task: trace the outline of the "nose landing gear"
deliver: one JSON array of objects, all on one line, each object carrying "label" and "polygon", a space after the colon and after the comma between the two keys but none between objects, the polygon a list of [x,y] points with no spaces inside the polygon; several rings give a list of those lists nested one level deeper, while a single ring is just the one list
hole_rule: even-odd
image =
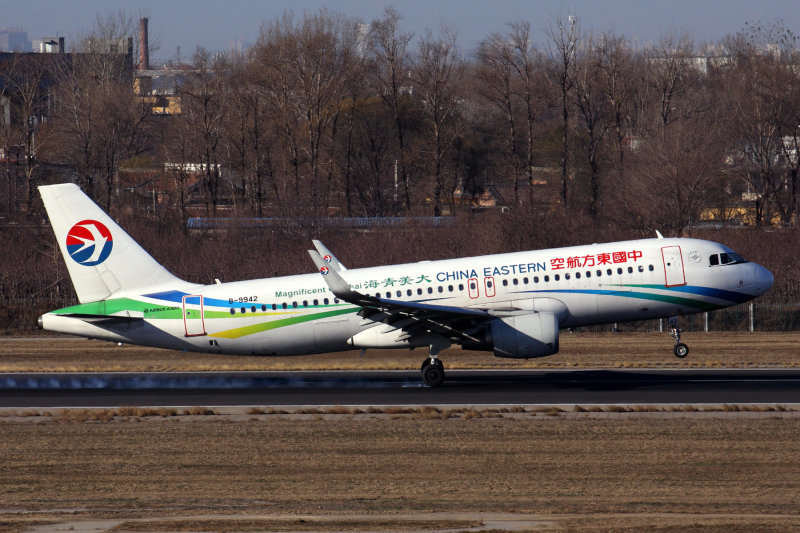
[{"label": "nose landing gear", "polygon": [[669,320],[670,334],[674,340],[673,352],[676,357],[682,359],[688,355],[689,349],[687,345],[681,342],[681,330],[678,328],[677,317],[670,317]]}]

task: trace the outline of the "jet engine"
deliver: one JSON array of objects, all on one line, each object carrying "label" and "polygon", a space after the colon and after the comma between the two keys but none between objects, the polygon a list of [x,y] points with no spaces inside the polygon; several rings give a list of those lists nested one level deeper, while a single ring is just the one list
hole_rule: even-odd
[{"label": "jet engine", "polygon": [[559,348],[558,339],[558,319],[554,313],[540,313],[519,314],[498,318],[491,321],[476,335],[478,342],[468,341],[462,344],[463,349],[470,349],[492,351],[496,357],[511,358],[532,358],[548,356],[557,353]]}]

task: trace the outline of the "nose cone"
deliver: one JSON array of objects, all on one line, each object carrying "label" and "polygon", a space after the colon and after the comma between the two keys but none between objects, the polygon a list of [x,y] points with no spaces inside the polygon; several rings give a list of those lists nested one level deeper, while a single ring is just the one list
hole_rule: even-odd
[{"label": "nose cone", "polygon": [[762,294],[771,288],[774,282],[774,277],[772,273],[767,269],[760,265],[756,265],[755,278],[755,286],[758,294]]}]

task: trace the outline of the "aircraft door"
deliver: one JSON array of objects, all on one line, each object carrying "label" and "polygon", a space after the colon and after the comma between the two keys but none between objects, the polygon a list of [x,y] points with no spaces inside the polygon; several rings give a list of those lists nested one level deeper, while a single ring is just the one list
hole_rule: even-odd
[{"label": "aircraft door", "polygon": [[679,246],[662,247],[662,255],[665,272],[665,287],[686,285],[684,266],[683,264],[681,250]]},{"label": "aircraft door", "polygon": [[206,335],[204,324],[203,296],[199,295],[187,295],[182,297],[183,309],[183,313],[186,337]]},{"label": "aircraft door", "polygon": [[475,299],[479,297],[479,293],[478,280],[477,278],[470,278],[468,281],[468,294],[471,299]]}]

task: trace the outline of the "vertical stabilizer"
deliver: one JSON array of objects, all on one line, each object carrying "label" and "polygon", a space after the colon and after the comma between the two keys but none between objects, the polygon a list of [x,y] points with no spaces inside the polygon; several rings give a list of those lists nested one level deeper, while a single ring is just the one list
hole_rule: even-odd
[{"label": "vertical stabilizer", "polygon": [[114,294],[140,293],[167,285],[185,284],[179,279],[172,275],[132,239],[121,227],[74,184],[69,183],[38,187],[80,303],[102,300]]}]

